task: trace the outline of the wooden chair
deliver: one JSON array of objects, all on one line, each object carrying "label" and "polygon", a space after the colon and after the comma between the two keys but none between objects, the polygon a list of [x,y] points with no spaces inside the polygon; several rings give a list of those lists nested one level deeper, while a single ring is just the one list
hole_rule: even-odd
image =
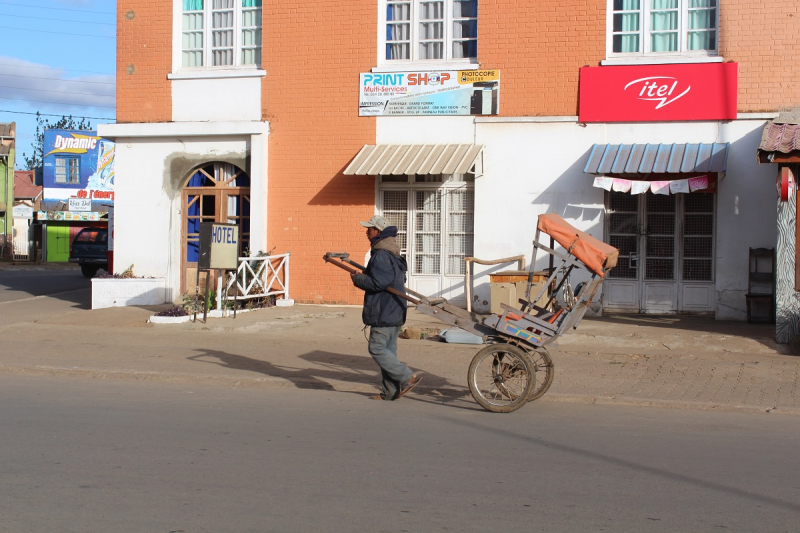
[{"label": "wooden chair", "polygon": [[749,324],[757,318],[752,314],[753,303],[768,306],[765,322],[775,323],[775,248],[749,248],[748,291],[745,296],[746,300],[747,318]]}]

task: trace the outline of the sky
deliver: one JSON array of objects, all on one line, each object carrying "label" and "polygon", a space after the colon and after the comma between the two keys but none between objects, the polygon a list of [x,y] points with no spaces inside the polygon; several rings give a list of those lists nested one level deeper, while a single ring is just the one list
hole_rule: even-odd
[{"label": "sky", "polygon": [[100,124],[115,123],[116,0],[0,0],[0,123],[16,122],[16,169],[24,169],[23,153],[31,156],[36,126],[36,111],[40,112],[45,119],[55,122],[63,116],[86,117],[94,129]]}]

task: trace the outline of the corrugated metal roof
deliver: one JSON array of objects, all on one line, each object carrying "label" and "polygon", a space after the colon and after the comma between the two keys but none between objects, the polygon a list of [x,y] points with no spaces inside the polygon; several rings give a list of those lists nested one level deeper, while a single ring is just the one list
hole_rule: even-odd
[{"label": "corrugated metal roof", "polygon": [[0,137],[15,137],[15,123],[0,123]]},{"label": "corrugated metal roof", "polygon": [[628,145],[594,144],[583,172],[591,174],[676,173],[725,172],[729,147],[729,143],[715,143],[713,144],[634,144]]},{"label": "corrugated metal roof", "polygon": [[365,145],[359,152],[345,170],[343,175],[402,175],[425,174],[464,174],[470,172],[483,149],[483,145],[461,144],[437,144],[433,145]]},{"label": "corrugated metal roof", "polygon": [[800,124],[780,123],[771,122],[766,125],[762,135],[762,139],[759,147],[759,151],[788,153],[800,150]]}]

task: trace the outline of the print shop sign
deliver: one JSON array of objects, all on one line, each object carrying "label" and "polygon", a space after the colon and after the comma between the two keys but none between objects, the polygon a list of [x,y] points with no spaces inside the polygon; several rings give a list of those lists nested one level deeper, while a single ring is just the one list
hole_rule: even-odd
[{"label": "print shop sign", "polygon": [[497,115],[499,107],[499,94],[500,74],[499,70],[470,70],[464,71],[410,72],[388,73],[360,73],[359,116],[480,115]]},{"label": "print shop sign", "polygon": [[686,64],[586,67],[580,68],[580,99],[579,122],[642,122],[708,120],[731,120],[737,117],[737,105],[738,63],[712,63],[708,64]]}]

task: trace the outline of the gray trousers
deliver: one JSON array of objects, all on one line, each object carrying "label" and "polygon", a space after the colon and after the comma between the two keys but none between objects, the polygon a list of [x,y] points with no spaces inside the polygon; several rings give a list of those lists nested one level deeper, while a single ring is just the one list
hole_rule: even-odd
[{"label": "gray trousers", "polygon": [[391,400],[395,399],[403,384],[407,383],[414,373],[409,368],[397,358],[397,341],[401,326],[394,327],[370,327],[368,348],[371,355],[380,368],[382,376],[381,391],[381,397],[385,400]]}]

